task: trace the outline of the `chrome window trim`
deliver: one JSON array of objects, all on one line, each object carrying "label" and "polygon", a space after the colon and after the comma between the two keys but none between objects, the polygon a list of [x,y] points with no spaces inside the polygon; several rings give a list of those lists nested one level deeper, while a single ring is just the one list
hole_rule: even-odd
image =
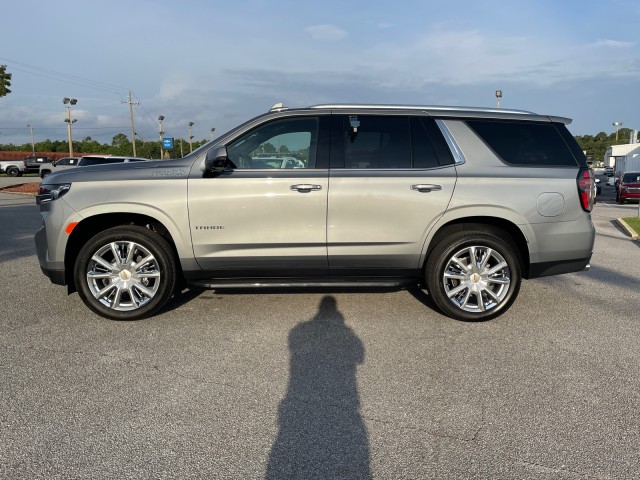
[{"label": "chrome window trim", "polygon": [[448,129],[444,121],[440,119],[435,119],[436,123],[444,137],[447,144],[454,158],[454,165],[460,165],[465,163],[466,159],[460,148],[455,140],[453,136]]}]

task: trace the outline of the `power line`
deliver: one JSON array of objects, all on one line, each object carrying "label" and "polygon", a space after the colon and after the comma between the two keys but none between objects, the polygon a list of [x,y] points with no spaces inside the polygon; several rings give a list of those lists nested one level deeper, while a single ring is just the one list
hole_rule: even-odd
[{"label": "power line", "polygon": [[[11,69],[71,84],[108,92],[120,94],[128,88],[74,75],[57,71],[43,67],[36,66],[1,57],[1,60],[11,65]],[[19,69],[16,65],[23,67]]]}]

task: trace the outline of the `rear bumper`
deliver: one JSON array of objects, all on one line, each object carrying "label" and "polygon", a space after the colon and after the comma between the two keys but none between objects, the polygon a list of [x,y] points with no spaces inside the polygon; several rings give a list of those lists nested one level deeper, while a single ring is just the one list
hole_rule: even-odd
[{"label": "rear bumper", "polygon": [[628,192],[620,190],[620,199],[623,200],[640,200],[640,193],[632,192]]},{"label": "rear bumper", "polygon": [[587,258],[564,261],[547,262],[531,264],[530,267],[528,278],[537,278],[541,277],[588,270],[590,266],[591,255]]}]

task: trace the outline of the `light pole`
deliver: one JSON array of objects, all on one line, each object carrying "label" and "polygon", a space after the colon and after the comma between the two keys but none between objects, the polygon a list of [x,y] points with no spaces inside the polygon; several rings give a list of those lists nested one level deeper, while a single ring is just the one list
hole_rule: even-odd
[{"label": "light pole", "polygon": [[618,140],[618,136],[619,126],[620,128],[623,124],[623,122],[615,121],[616,122],[612,122],[612,124],[616,129],[616,143]]},{"label": "light pole", "polygon": [[162,121],[163,121],[165,117],[161,115],[158,118],[159,131],[160,143],[161,159],[164,159],[163,140],[163,136],[165,132],[163,132],[162,127]]},{"label": "light pole", "polygon": [[190,154],[192,151],[192,139],[194,138],[192,134],[192,127],[194,124],[194,122],[189,122],[188,125],[189,134],[189,138]]},{"label": "light pole", "polygon": [[212,141],[214,137],[214,133],[216,129],[215,128],[211,128],[210,133],[211,131],[211,139]]},{"label": "light pole", "polygon": [[67,109],[67,117],[64,122],[67,123],[68,135],[69,152],[69,156],[72,157],[73,155],[72,136],[72,132],[71,125],[77,121],[76,119],[71,120],[71,106],[76,105],[78,100],[74,98],[63,97],[63,104],[65,104]]},{"label": "light pole", "polygon": [[32,151],[32,155],[35,155],[35,146],[33,130],[33,126],[29,123],[28,122],[27,126],[30,130],[31,137]]},{"label": "light pole", "polygon": [[496,90],[495,95],[497,99],[497,108],[500,108],[500,99],[501,99],[503,95],[502,94],[502,90]]}]

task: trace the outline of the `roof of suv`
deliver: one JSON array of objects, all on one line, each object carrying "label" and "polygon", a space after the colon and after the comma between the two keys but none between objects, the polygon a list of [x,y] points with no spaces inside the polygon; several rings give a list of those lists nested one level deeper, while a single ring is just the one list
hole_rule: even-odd
[{"label": "roof of suv", "polygon": [[[573,120],[565,117],[542,115],[532,112],[524,110],[495,108],[453,106],[415,105],[389,104],[352,104],[332,103],[330,104],[319,104],[308,107],[305,109],[318,110],[343,110],[400,111],[418,111],[433,115],[451,117],[476,117],[481,116],[486,118],[505,119],[517,119],[535,121],[550,121],[568,124]],[[277,112],[289,110],[290,109],[281,103],[277,103],[268,112]]]}]

